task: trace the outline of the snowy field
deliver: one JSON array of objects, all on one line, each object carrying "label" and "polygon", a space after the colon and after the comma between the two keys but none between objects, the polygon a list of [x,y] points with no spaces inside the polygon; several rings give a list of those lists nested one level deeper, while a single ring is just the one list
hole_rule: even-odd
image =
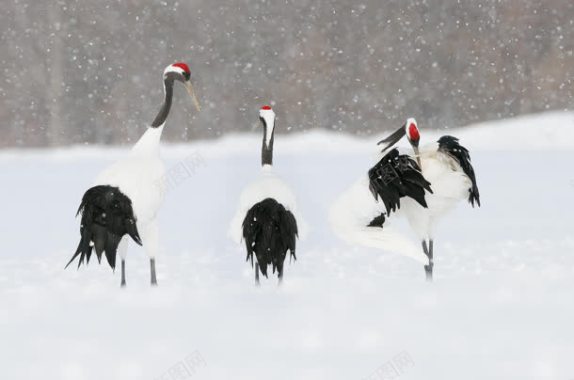
[{"label": "snowy field", "polygon": [[[551,113],[442,132],[457,136],[471,152],[481,194],[482,209],[462,204],[439,227],[435,244],[435,283],[425,283],[423,266],[410,259],[387,252],[346,245],[332,233],[327,218],[332,201],[369,168],[377,154],[377,137],[361,139],[325,132],[312,132],[288,137],[277,136],[275,146],[276,169],[292,187],[311,231],[299,244],[298,262],[286,266],[285,283],[278,288],[276,278],[263,279],[261,288],[255,288],[252,269],[245,263],[245,251],[226,237],[241,189],[259,174],[260,135],[235,135],[216,141],[163,147],[171,184],[161,216],[162,254],[158,259],[159,288],[150,288],[148,261],[142,249],[130,245],[127,263],[127,289],[119,289],[120,276],[105,265],[63,269],[78,244],[79,224],[74,216],[82,195],[100,170],[125,154],[126,149],[80,148],[0,152],[0,171],[2,178],[2,254],[0,258],[0,379],[358,379],[574,379],[574,113]],[[434,141],[440,134],[427,131],[421,119],[422,143]]]}]

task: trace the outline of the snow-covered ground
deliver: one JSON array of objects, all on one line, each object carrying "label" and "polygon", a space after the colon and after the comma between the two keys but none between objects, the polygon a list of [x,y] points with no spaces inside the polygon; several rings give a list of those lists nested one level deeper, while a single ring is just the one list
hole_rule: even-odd
[{"label": "snow-covered ground", "polygon": [[[0,273],[0,379],[393,379],[574,379],[574,113],[550,113],[448,131],[470,149],[484,206],[476,210],[462,203],[439,229],[435,245],[435,282],[425,283],[423,266],[411,259],[381,251],[346,245],[331,232],[328,222],[329,208],[338,195],[367,170],[377,152],[376,137],[366,140],[320,131],[275,139],[276,169],[298,194],[300,209],[310,227],[307,238],[299,243],[298,261],[287,267],[283,286],[277,287],[275,279],[263,280],[260,289],[254,286],[252,269],[245,263],[245,252],[226,236],[242,188],[257,176],[261,135],[232,135],[218,141],[163,147],[171,184],[161,216],[163,254],[158,260],[159,288],[150,288],[148,262],[142,249],[131,246],[127,263],[127,289],[119,289],[119,273],[112,273],[107,265],[63,269],[77,245],[79,233],[75,212],[83,192],[101,169],[126,153],[125,149],[84,148],[0,152],[2,207]],[[432,141],[440,134],[427,131],[421,119],[422,141]]]}]

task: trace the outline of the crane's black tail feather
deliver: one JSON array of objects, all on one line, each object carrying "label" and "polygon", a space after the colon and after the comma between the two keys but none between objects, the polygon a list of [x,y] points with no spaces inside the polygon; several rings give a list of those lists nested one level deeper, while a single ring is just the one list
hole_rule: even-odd
[{"label": "crane's black tail feather", "polygon": [[81,238],[75,253],[67,264],[66,269],[79,255],[78,269],[84,261],[88,264],[94,249],[99,263],[104,253],[111,268],[115,269],[117,250],[122,238],[127,234],[138,244],[142,244],[137,227],[136,220],[133,210],[131,200],[116,187],[104,185],[91,188],[84,195],[78,211],[82,216],[80,230]]},{"label": "crane's black tail feather", "polygon": [[262,274],[267,278],[267,268],[271,264],[273,272],[282,274],[283,263],[289,250],[290,257],[296,259],[296,241],[298,233],[297,223],[294,215],[281,204],[274,199],[268,197],[262,201],[252,206],[247,213],[243,223],[243,237],[245,241],[247,253],[247,259],[253,261],[253,255],[257,260],[257,264]]}]

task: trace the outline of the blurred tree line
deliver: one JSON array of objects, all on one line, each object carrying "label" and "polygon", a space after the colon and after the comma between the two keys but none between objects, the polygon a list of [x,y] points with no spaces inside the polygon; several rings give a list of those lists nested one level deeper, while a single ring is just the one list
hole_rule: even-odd
[{"label": "blurred tree line", "polygon": [[178,60],[190,63],[192,78],[203,108],[201,113],[195,112],[183,88],[178,88],[164,139],[174,141],[216,137],[225,133],[249,130],[258,122],[257,109],[263,104],[275,104],[281,132],[320,128],[358,134],[376,133],[399,126],[407,116],[416,116],[422,128],[447,128],[468,123],[554,109],[573,109],[574,47],[574,0],[337,0],[252,0],[222,1],[208,0],[152,1],[124,0],[76,1],[1,0],[0,146],[52,146],[87,143],[128,143],[137,139],[156,114],[163,98],[162,73],[165,66]]}]

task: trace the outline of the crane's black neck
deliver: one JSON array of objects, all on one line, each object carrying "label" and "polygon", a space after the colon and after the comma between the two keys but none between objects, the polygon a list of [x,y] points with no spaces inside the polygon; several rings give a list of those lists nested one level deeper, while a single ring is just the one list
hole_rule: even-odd
[{"label": "crane's black neck", "polygon": [[261,162],[262,166],[267,165],[273,165],[273,154],[274,132],[274,120],[272,121],[273,125],[269,126],[266,121],[262,116],[260,119],[263,125],[264,130],[262,146]]},{"label": "crane's black neck", "polygon": [[172,104],[173,92],[174,80],[168,77],[164,80],[165,98],[164,103],[163,103],[159,112],[154,120],[151,125],[152,128],[157,128],[164,124],[168,116]]}]

